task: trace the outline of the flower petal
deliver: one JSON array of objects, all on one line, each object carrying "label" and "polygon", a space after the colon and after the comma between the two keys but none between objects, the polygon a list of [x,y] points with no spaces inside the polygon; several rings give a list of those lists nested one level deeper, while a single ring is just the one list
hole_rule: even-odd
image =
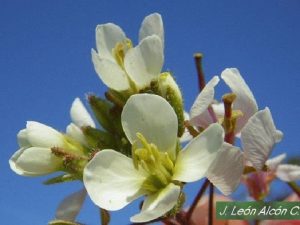
[{"label": "flower petal", "polygon": [[143,206],[141,212],[130,218],[130,221],[134,223],[140,223],[150,221],[155,219],[163,215],[169,211],[176,205],[180,192],[180,187],[171,183],[168,186],[159,192],[151,195],[146,198],[143,204]]},{"label": "flower petal", "polygon": [[106,86],[117,91],[122,91],[126,90],[130,88],[129,82],[126,74],[124,70],[116,63],[115,62],[105,58],[100,58],[98,54],[92,48],[92,59],[94,66],[94,68],[99,77]]},{"label": "flower petal", "polygon": [[152,79],[157,78],[160,74],[163,64],[164,59],[162,43],[160,39],[157,35],[153,35],[145,38],[135,48],[129,49],[125,56],[124,63],[125,69],[128,75],[133,81],[137,86],[139,88],[143,88],[150,83]]},{"label": "flower petal", "polygon": [[[192,135],[190,133],[186,127],[183,134],[180,138],[180,143],[183,143],[189,141],[193,139]],[[184,119],[185,121],[189,121],[189,115],[185,110],[184,112]]]},{"label": "flower petal", "polygon": [[96,29],[96,44],[99,56],[102,58],[108,59],[114,62],[115,62],[115,58],[112,54],[113,50],[118,42],[123,42],[126,38],[126,36],[122,29],[118,26],[112,23],[108,23],[106,24],[102,24],[97,26]]},{"label": "flower petal", "polygon": [[227,68],[222,72],[221,77],[230,88],[232,92],[236,94],[237,98],[234,102],[233,107],[234,109],[241,110],[243,114],[237,121],[236,129],[236,133],[239,133],[248,120],[253,114],[257,112],[258,108],[256,101],[250,89],[236,68]]},{"label": "flower petal", "polygon": [[56,219],[70,221],[74,222],[81,209],[87,194],[85,189],[83,189],[81,190],[76,192],[66,197],[59,205],[56,211]]},{"label": "flower petal", "polygon": [[16,163],[18,159],[20,156],[21,155],[22,155],[26,148],[20,148],[19,150],[15,152],[9,160],[9,164],[11,169],[17,174],[20,175],[24,175],[24,171],[16,165]]},{"label": "flower petal", "polygon": [[176,161],[174,171],[173,180],[178,180],[184,182],[192,182],[200,179],[204,177],[208,170],[211,164],[217,156],[219,151],[222,147],[224,135],[224,131],[221,125],[216,123],[211,125],[199,135],[192,140],[183,150],[179,152]]},{"label": "flower petal", "polygon": [[284,153],[282,154],[281,154],[273,158],[267,160],[265,164],[267,165],[268,169],[270,169],[272,171],[276,171],[277,168],[282,162],[286,157],[286,154]]},{"label": "flower petal", "polygon": [[30,144],[27,139],[27,130],[25,129],[23,129],[19,131],[17,135],[18,143],[20,147],[29,147],[30,145]]},{"label": "flower petal", "polygon": [[27,124],[26,128],[27,132],[27,139],[31,146],[49,148],[56,146],[54,147],[63,147],[64,145],[64,139],[62,134],[51,127],[45,125],[38,122],[30,121],[28,121]]},{"label": "flower petal", "polygon": [[161,40],[162,44],[163,47],[164,45],[164,31],[163,22],[160,14],[156,13],[153,13],[144,18],[139,33],[139,40],[140,42],[145,38],[154,34],[158,36]]},{"label": "flower petal", "polygon": [[223,102],[219,102],[221,103],[214,103],[211,105],[217,118],[222,118],[222,119],[224,118],[225,110]]},{"label": "flower petal", "polygon": [[72,123],[68,125],[66,130],[66,134],[70,137],[74,139],[84,145],[87,146],[87,142],[85,137],[82,131],[79,127]]},{"label": "flower petal", "polygon": [[95,127],[95,124],[93,120],[85,107],[79,98],[75,98],[75,99],[72,104],[70,112],[71,120],[72,118],[73,123],[77,125],[78,127],[87,126]]},{"label": "flower petal", "polygon": [[236,147],[226,143],[224,143],[221,150],[218,153],[216,158],[210,167],[206,176],[224,195],[228,195],[232,193],[236,188],[239,185],[241,177],[243,173],[244,167],[244,159],[243,154],[240,149]]},{"label": "flower petal", "polygon": [[290,182],[300,180],[300,166],[296,165],[282,164],[283,165],[279,165],[276,171],[276,176],[280,179],[286,182]]},{"label": "flower petal", "polygon": [[60,159],[53,155],[50,149],[46,148],[34,147],[30,147],[30,148],[18,150],[12,157],[10,160],[10,165],[12,170],[18,174],[25,176],[36,176],[45,175],[59,170],[62,163]]},{"label": "flower petal", "polygon": [[250,161],[256,169],[260,170],[263,166],[268,158],[275,144],[280,141],[282,137],[282,133],[276,129],[272,117],[270,110],[267,107],[263,110],[259,111],[252,116],[244,127],[241,132],[241,139],[246,159]]},{"label": "flower petal", "polygon": [[123,129],[129,141],[133,143],[137,138],[136,134],[139,132],[146,138],[148,142],[153,143],[157,146],[159,150],[168,152],[174,159],[177,140],[177,134],[178,126],[177,117],[173,109],[169,103],[163,98],[159,96],[155,95],[147,94],[137,94],[130,97],[124,107],[122,113],[121,118]]},{"label": "flower petal", "polygon": [[142,172],[135,169],[132,160],[124,155],[113,150],[101,150],[87,165],[84,170],[83,179],[87,191],[93,202],[101,208],[108,210],[117,210],[123,208],[132,201],[144,194],[141,189],[142,185],[146,178]]},{"label": "flower petal", "polygon": [[205,128],[209,126],[210,124],[214,122],[207,109],[212,104],[214,100],[214,92],[215,94],[214,88],[219,82],[219,78],[215,75],[206,85],[204,88],[197,97],[191,108],[190,113],[190,123],[195,126],[199,126]]}]

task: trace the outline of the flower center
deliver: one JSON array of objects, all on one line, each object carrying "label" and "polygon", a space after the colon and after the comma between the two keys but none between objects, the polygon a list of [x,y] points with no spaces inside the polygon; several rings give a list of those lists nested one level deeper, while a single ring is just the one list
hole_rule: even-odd
[{"label": "flower center", "polygon": [[132,148],[132,152],[133,162],[136,169],[143,169],[148,175],[147,179],[143,184],[143,189],[148,191],[151,193],[156,192],[161,189],[167,186],[172,180],[173,171],[174,167],[174,164],[167,152],[160,151],[155,144],[149,143],[146,139],[141,133],[136,133],[138,141],[133,144]]},{"label": "flower center", "polygon": [[112,51],[117,63],[118,63],[120,67],[124,69],[124,61],[125,55],[128,50],[133,47],[130,39],[125,39],[124,41],[120,42],[118,42],[115,46]]}]

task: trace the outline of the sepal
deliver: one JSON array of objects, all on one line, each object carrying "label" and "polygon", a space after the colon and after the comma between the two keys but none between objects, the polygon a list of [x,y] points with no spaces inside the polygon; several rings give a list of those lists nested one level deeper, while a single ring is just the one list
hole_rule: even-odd
[{"label": "sepal", "polygon": [[92,127],[88,126],[81,128],[83,133],[86,138],[89,147],[90,147],[93,149],[99,149],[112,148],[116,148],[115,142],[113,137],[108,133]]},{"label": "sepal", "polygon": [[55,220],[51,221],[47,224],[50,225],[82,225],[84,224],[69,221],[61,220]]},{"label": "sepal", "polygon": [[114,129],[111,122],[110,111],[113,105],[106,100],[101,98],[94,95],[89,95],[88,98],[89,103],[95,116],[100,125],[105,129],[112,132]]},{"label": "sepal", "polygon": [[74,181],[77,180],[78,180],[78,176],[77,176],[73,174],[63,174],[58,176],[57,176],[49,179],[43,182],[44,185],[49,185],[61,183]]}]

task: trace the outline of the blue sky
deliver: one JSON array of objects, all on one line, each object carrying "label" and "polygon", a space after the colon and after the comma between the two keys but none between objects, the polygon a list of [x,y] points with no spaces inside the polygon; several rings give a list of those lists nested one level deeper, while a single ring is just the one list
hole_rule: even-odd
[{"label": "blue sky", "polygon": [[[277,126],[286,136],[274,151],[274,155],[287,151],[290,155],[299,156],[299,122],[300,108],[299,104],[300,86],[300,1],[294,0],[213,1],[194,0],[188,1],[152,1],[140,0],[116,1],[32,0],[25,1],[17,0],[0,0],[0,115],[1,127],[0,138],[1,142],[0,173],[0,208],[1,224],[21,225],[37,225],[46,224],[54,215],[55,208],[60,200],[67,194],[77,190],[81,187],[80,183],[46,186],[42,185],[43,178],[26,178],[15,175],[9,168],[8,160],[17,148],[16,133],[24,127],[27,120],[35,120],[52,126],[63,131],[69,122],[69,108],[74,98],[78,96],[84,99],[85,93],[92,92],[101,95],[106,89],[94,72],[90,57],[90,49],[95,47],[94,31],[97,24],[113,22],[121,26],[130,38],[137,44],[138,29],[143,18],[153,12],[161,13],[164,21],[166,37],[165,60],[164,68],[173,72],[184,94],[186,107],[188,110],[197,94],[196,76],[192,57],[195,52],[200,51],[205,55],[204,66],[207,79],[218,74],[227,67],[237,67],[251,88],[261,109],[269,105]],[[88,199],[79,220],[91,225],[99,224],[97,210]],[[113,214],[113,224],[126,224],[130,215],[137,211],[137,202],[123,210]],[[191,197],[200,184],[196,183],[188,188],[188,192]],[[224,84],[219,87],[220,94],[227,90]]]}]

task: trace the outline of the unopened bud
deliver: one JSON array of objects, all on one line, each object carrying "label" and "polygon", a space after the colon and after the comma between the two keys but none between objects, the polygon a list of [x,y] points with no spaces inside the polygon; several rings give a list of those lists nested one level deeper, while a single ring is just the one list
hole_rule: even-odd
[{"label": "unopened bud", "polygon": [[178,137],[181,137],[184,131],[184,112],[182,96],[181,92],[177,84],[171,74],[167,72],[161,74],[158,80],[158,88],[160,95],[166,99],[170,104],[173,108],[176,114],[177,114],[178,122]]},{"label": "unopened bud", "polygon": [[112,105],[106,100],[99,97],[93,96],[95,95],[90,95],[89,97],[88,95],[88,100],[91,107],[97,120],[102,127],[108,131],[112,131],[112,133],[114,129],[111,123],[111,120],[110,111],[112,107]]}]

